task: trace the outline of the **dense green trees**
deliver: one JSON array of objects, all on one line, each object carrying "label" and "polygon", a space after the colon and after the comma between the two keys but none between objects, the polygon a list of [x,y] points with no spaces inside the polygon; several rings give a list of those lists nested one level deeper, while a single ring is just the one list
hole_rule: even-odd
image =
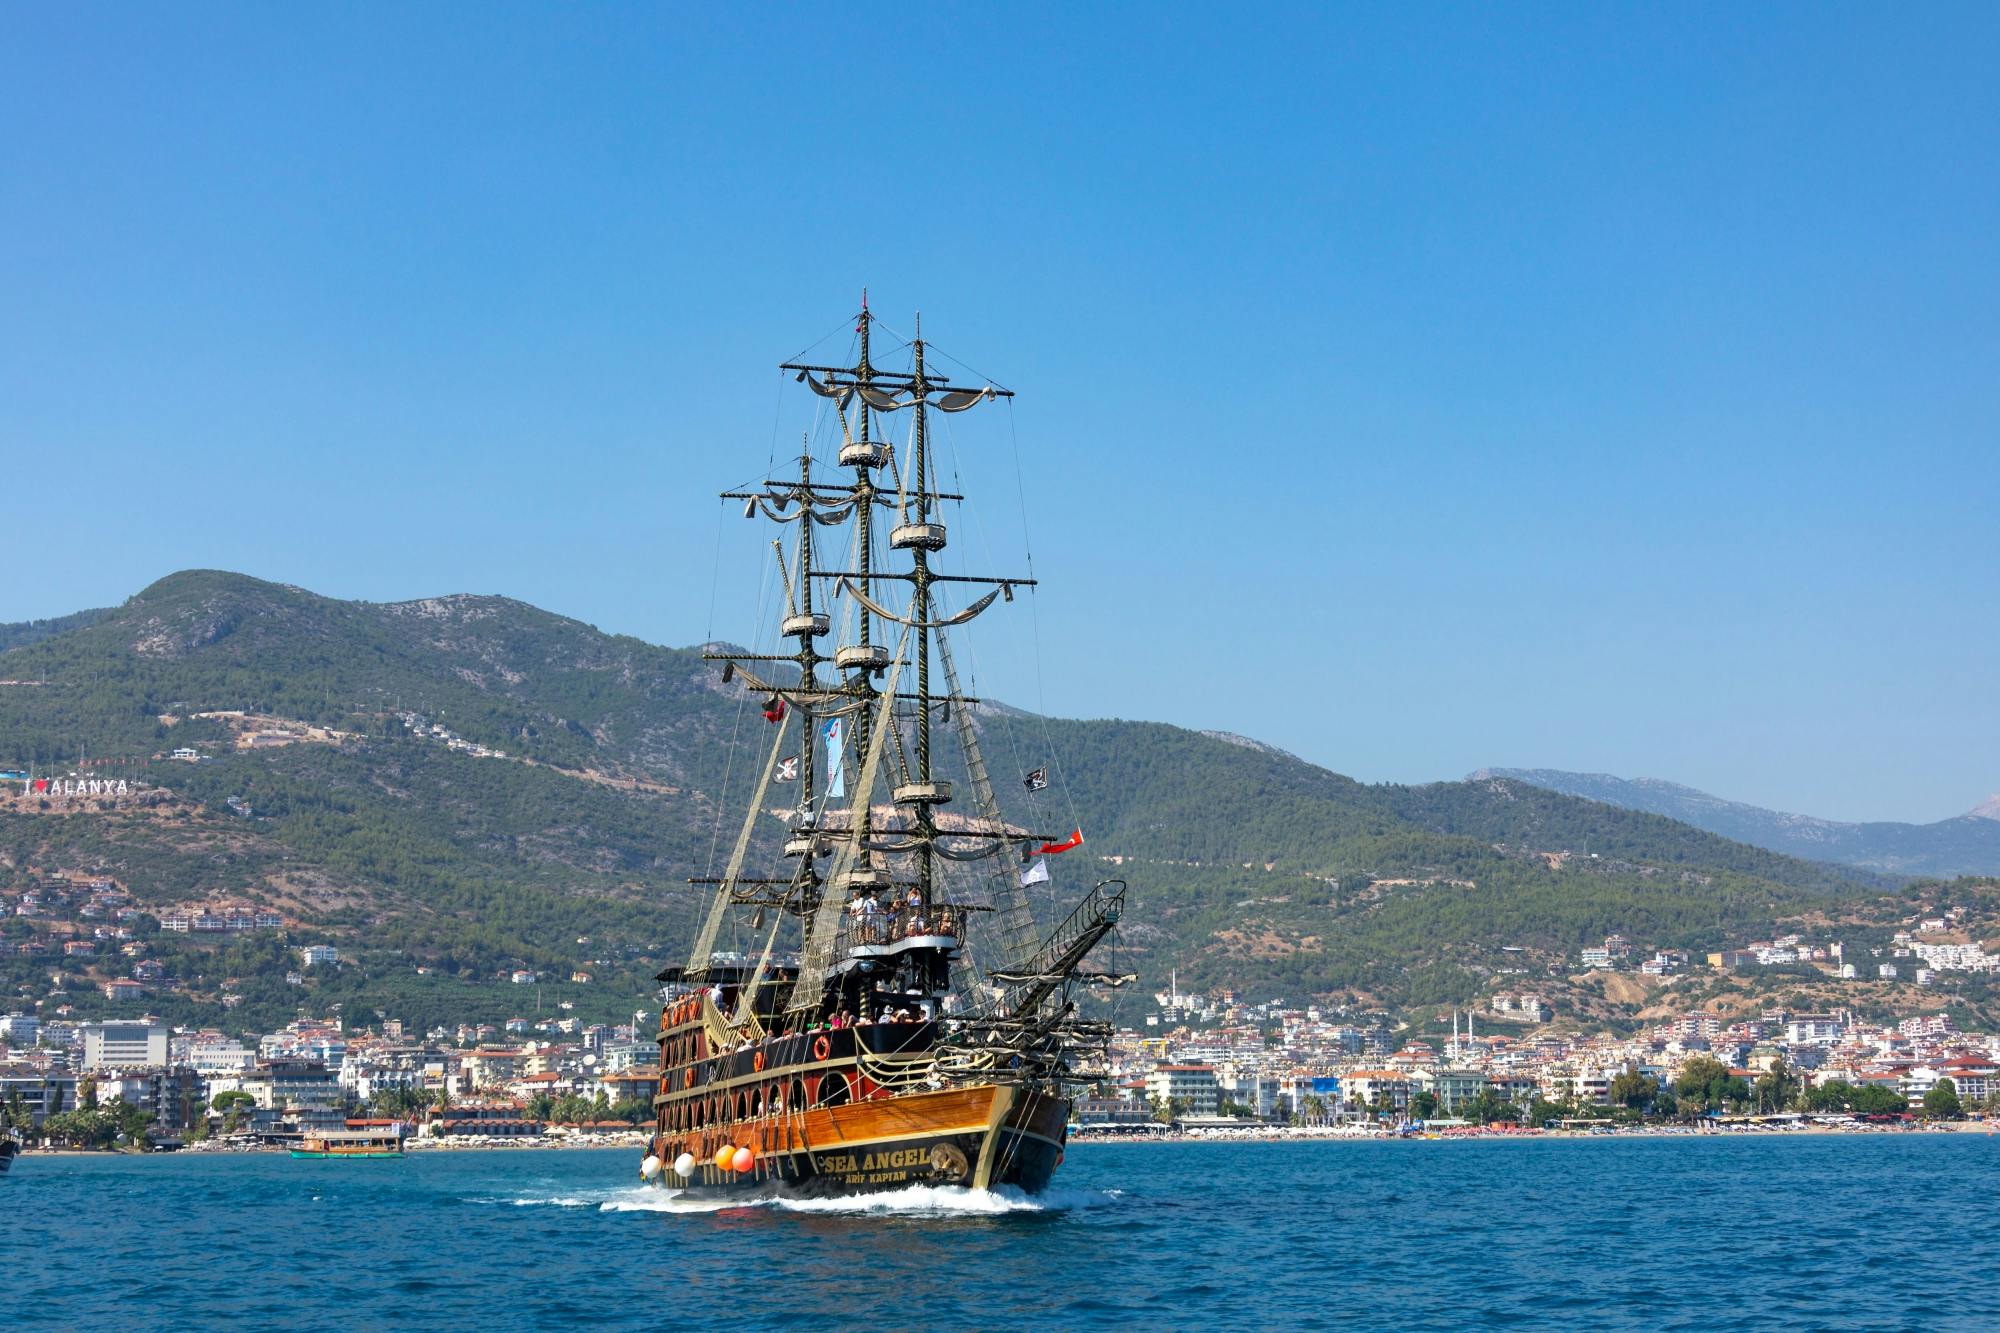
[{"label": "dense green trees", "polygon": [[1710,1056],[1698,1055],[1686,1062],[1673,1082],[1673,1090],[1680,1108],[1685,1112],[1740,1110],[1748,1107],[1752,1094],[1749,1084],[1743,1079],[1732,1075],[1728,1066]]},{"label": "dense green trees", "polygon": [[[193,742],[215,755],[212,764],[151,763],[136,771],[200,804],[194,817],[164,821],[0,815],[0,856],[16,865],[105,866],[152,904],[227,893],[268,897],[273,880],[307,887],[287,903],[365,964],[287,990],[280,959],[208,960],[203,976],[247,978],[235,1024],[282,1022],[298,1004],[366,1003],[427,1024],[517,1003],[518,996],[416,984],[415,964],[467,983],[520,963],[560,974],[577,961],[578,936],[614,945],[615,975],[593,966],[603,992],[574,997],[602,1020],[647,992],[647,973],[683,947],[701,896],[685,879],[710,869],[718,809],[735,818],[755,778],[729,743],[745,705],[695,653],[643,645],[500,598],[389,607],[344,602],[213,570],[164,578],[120,609],[2,638],[12,674],[52,681],[50,688],[0,691],[0,761],[51,763],[86,737],[92,752],[142,755]],[[1553,957],[1617,930],[1652,944],[1702,946],[1869,886],[1864,878],[1743,847],[1668,821],[1515,784],[1362,785],[1273,749],[1153,723],[1044,721],[993,708],[977,719],[995,775],[1052,765],[1058,788],[1033,799],[1015,781],[998,782],[1008,816],[1036,831],[1059,835],[1081,822],[1089,848],[1055,863],[1067,887],[1113,870],[1092,856],[1124,856],[1136,891],[1137,968],[1292,994],[1354,989],[1392,1006],[1470,1001],[1520,957],[1498,952],[1504,943]],[[236,752],[227,723],[190,716],[205,709],[250,709],[356,731],[362,742]],[[470,757],[409,733],[392,715],[401,707],[535,764]],[[639,776],[677,789],[671,795],[582,781],[550,766]],[[163,999],[173,1021],[216,1022],[211,988],[204,1002]],[[177,968],[202,967],[201,942],[162,942]],[[954,746],[943,748],[940,776],[961,776]],[[1276,936],[1284,947],[1248,949],[1234,937]],[[1552,866],[1538,851],[1594,851]],[[229,795],[249,801],[254,817],[226,814]],[[756,836],[768,850],[778,823],[762,820]]]},{"label": "dense green trees", "polygon": [[146,1143],[152,1119],[145,1110],[120,1098],[101,1108],[94,1105],[47,1116],[42,1127],[42,1134],[52,1142],[77,1147],[104,1149],[120,1143],[142,1146]]},{"label": "dense green trees", "polygon": [[1940,1119],[1956,1119],[1962,1117],[1963,1111],[1954,1082],[1948,1078],[1940,1078],[1925,1094],[1922,1100],[1923,1113],[1927,1118]]},{"label": "dense green trees", "polygon": [[413,1118],[436,1101],[433,1095],[423,1090],[395,1088],[376,1089],[369,1098],[369,1107],[377,1116],[400,1118]]},{"label": "dense green trees", "polygon": [[1649,1109],[1658,1097],[1662,1086],[1650,1076],[1634,1071],[1624,1071],[1615,1076],[1609,1085],[1608,1098],[1613,1105],[1641,1111]]},{"label": "dense green trees", "polygon": [[1754,1106],[1759,1112],[1768,1114],[1793,1109],[1802,1091],[1803,1081],[1779,1058],[1766,1072],[1757,1079],[1753,1087]]},{"label": "dense green trees", "polygon": [[1520,1119],[1518,1110],[1489,1087],[1482,1087],[1475,1097],[1456,1108],[1457,1115],[1483,1125],[1501,1121],[1512,1121]]},{"label": "dense green trees", "polygon": [[1802,1109],[1817,1113],[1848,1112],[1871,1115],[1902,1114],[1909,1110],[1907,1099],[1897,1089],[1875,1085],[1857,1085],[1841,1080],[1830,1080],[1807,1090],[1802,1099]]}]

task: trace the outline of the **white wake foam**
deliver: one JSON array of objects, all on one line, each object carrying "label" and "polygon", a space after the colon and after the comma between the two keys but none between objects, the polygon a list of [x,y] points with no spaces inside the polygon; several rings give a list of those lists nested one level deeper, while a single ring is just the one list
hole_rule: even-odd
[{"label": "white wake foam", "polygon": [[1011,1186],[981,1191],[955,1186],[911,1185],[895,1191],[808,1199],[790,1198],[743,1200],[685,1197],[680,1190],[645,1186],[618,1191],[600,1203],[602,1212],[708,1213],[727,1209],[766,1207],[788,1212],[831,1214],[933,1217],[997,1215],[1071,1211],[1116,1204],[1122,1192],[1075,1189],[1054,1190],[1031,1196]]},{"label": "white wake foam", "polygon": [[656,1186],[641,1186],[615,1191],[599,1204],[600,1211],[615,1212],[706,1213],[727,1209],[760,1206],[770,1200],[738,1200],[685,1197],[681,1190]]}]

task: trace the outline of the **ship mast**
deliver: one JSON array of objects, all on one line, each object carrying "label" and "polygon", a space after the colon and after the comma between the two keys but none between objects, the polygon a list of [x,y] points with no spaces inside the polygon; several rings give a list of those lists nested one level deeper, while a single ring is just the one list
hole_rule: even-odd
[{"label": "ship mast", "polygon": [[919,891],[926,909],[933,900],[936,827],[933,803],[949,799],[949,789],[933,782],[931,770],[930,617],[930,552],[944,546],[944,526],[929,524],[928,479],[928,393],[919,313],[913,343],[914,372],[913,475],[917,524],[900,526],[892,535],[892,546],[906,544],[913,556],[911,618],[914,623],[917,670],[916,765],[914,777],[919,845],[917,849]]},{"label": "ship mast", "polygon": [[[855,553],[858,587],[863,596],[872,596],[873,512],[876,495],[873,472],[879,454],[872,440],[872,414],[864,399],[858,399],[858,433],[853,450],[843,449],[853,463],[856,526]],[[855,378],[860,386],[870,386],[874,377],[870,356],[872,320],[864,295],[857,326],[858,354]],[[872,660],[872,618],[865,604],[858,604],[857,644],[863,651],[857,658],[864,663]],[[856,716],[857,747],[864,752],[868,747],[873,710],[864,707]],[[853,682],[868,689],[868,672],[865,664]]]},{"label": "ship mast", "polygon": [[801,728],[798,798],[792,826],[805,840],[799,883],[801,907],[808,912],[818,899],[819,878],[814,863],[818,817],[815,789],[817,667],[821,660],[817,647],[817,636],[828,628],[828,616],[813,614],[813,580],[806,575],[812,566],[813,519],[812,514],[811,449],[809,439],[802,441],[798,498],[801,509],[798,540],[799,614],[785,624],[786,633],[798,632],[799,686],[797,704]]},{"label": "ship mast", "polygon": [[[786,879],[754,879],[734,868],[719,883],[715,915],[729,905],[777,906],[806,920],[806,948],[793,1008],[809,999],[825,961],[816,957],[825,913],[840,913],[853,885],[887,886],[875,846],[868,765],[844,793],[854,804],[846,829],[821,829],[818,811],[817,723],[826,716],[850,717],[854,752],[869,756],[887,742],[897,755],[892,800],[906,813],[895,831],[895,854],[909,855],[922,912],[937,904],[940,890],[938,806],[952,801],[951,784],[935,777],[932,710],[977,703],[959,692],[947,659],[948,690],[937,695],[931,679],[934,652],[943,650],[943,630],[980,614],[998,595],[1035,584],[1032,578],[945,574],[933,569],[933,557],[947,545],[947,530],[935,513],[940,503],[964,498],[934,489],[930,411],[958,412],[1012,392],[989,385],[962,388],[930,370],[919,321],[910,371],[882,371],[872,360],[872,316],[864,300],[856,325],[857,355],[852,367],[788,362],[781,367],[833,402],[842,430],[837,462],[854,470],[846,485],[815,484],[810,447],[802,452],[797,482],[766,481],[758,491],[725,492],[725,498],[747,501],[746,513],[798,524],[796,582],[780,632],[798,639],[796,650],[774,654],[710,651],[751,687],[790,704],[803,728],[798,770],[803,817],[793,819],[785,851],[804,860]],[[835,649],[830,661],[843,678],[829,682],[820,676],[829,660],[816,641],[830,628],[828,615],[815,609],[813,583],[823,578],[856,595],[856,639]],[[908,449],[893,492],[883,487],[875,471],[896,461],[878,434],[875,414],[912,410]],[[853,554],[849,569],[815,569],[814,524],[853,521]],[[892,667],[889,647],[876,642],[877,617],[895,621],[904,631],[897,662],[914,667],[914,691],[903,694],[874,680]],[[895,510],[888,546],[911,556],[906,570],[878,569],[874,561],[875,507]],[[986,584],[991,590],[958,613],[941,616],[936,605],[939,584]],[[991,830],[954,830],[952,839],[1004,844],[1024,836],[1001,823]],[[898,613],[874,599],[884,580],[910,585],[907,612]],[[796,684],[761,679],[749,665],[770,662],[796,664]],[[914,708],[914,753],[905,755],[897,717],[911,717],[902,706]],[[832,840],[843,848],[829,876],[813,864]],[[828,774],[841,765],[840,756],[829,756]]]}]

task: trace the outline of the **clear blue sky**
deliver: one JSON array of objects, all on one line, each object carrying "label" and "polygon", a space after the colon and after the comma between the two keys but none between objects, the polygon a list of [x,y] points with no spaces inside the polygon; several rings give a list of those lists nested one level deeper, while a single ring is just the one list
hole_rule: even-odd
[{"label": "clear blue sky", "polygon": [[[1362,779],[1423,781],[1504,763],[1666,776],[1736,798],[1835,817],[1938,819],[2000,787],[2000,399],[2000,18],[1990,6],[1512,6],[1249,9],[905,7],[841,29],[828,8],[436,5],[169,9],[14,5],[0,21],[0,519],[7,540],[0,620],[113,603],[174,568],[227,567],[350,597],[498,591],[647,639],[685,645],[708,632],[719,488],[743,479],[802,418],[771,367],[845,319],[865,284],[877,311],[1021,391],[1013,416],[965,426],[966,483],[984,486],[996,560],[1018,559],[1013,432],[1031,500],[1042,674],[1006,634],[983,651],[987,692],[1066,715],[1150,717],[1256,735]],[[737,519],[724,550],[754,556],[758,533]]]}]

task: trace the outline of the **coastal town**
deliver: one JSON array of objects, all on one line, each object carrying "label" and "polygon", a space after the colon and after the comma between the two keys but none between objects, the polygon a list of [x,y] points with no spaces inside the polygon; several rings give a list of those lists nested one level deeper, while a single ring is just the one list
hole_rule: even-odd
[{"label": "coastal town", "polygon": [[[1199,995],[1162,990],[1140,1024],[1117,1026],[1090,1090],[1076,1102],[1073,1132],[1081,1136],[1400,1134],[1447,1132],[1600,1132],[1660,1123],[1712,1128],[1935,1125],[2000,1112],[2000,1034],[1963,1031],[1943,1012],[1873,1023],[1845,1010],[1809,1013],[1776,1008],[1734,1022],[1694,1011],[1626,1035],[1503,1031],[1471,1012],[1449,1012],[1449,1036],[1420,1036],[1388,1015],[1254,1000],[1226,987]],[[652,1012],[640,1009],[625,1024],[586,1024],[571,1016],[412,1031],[393,1018],[356,1028],[336,1016],[301,1018],[255,1038],[171,1027],[153,1016],[76,1022],[18,1010],[0,1016],[0,1119],[32,1146],[197,1149],[283,1147],[331,1130],[390,1126],[413,1145],[572,1144],[639,1140],[660,1078]]]},{"label": "coastal town", "polygon": [[[1344,999],[1257,999],[1230,985],[1187,992],[1177,983],[1109,1010],[1111,1040],[1078,1072],[1087,1080],[1073,1108],[1073,1133],[1110,1136],[1592,1131],[1665,1123],[1687,1126],[1938,1124],[2000,1111],[2000,1039],[1955,1002],[2000,972],[1962,906],[1927,906],[1863,946],[1782,931],[1709,949],[1647,948],[1615,933],[1549,965],[1550,985],[1504,974],[1476,1005],[1397,1013]],[[313,1005],[314,980],[345,967],[342,951],[270,905],[225,899],[150,904],[102,873],[37,873],[0,888],[0,956],[18,982],[0,1014],[0,1121],[32,1145],[181,1148],[284,1146],[316,1133],[392,1121],[411,1143],[587,1142],[642,1135],[659,1081],[656,1011],[636,1007],[625,1022],[589,1022],[567,1002],[494,1022],[405,1023],[384,1009],[357,1023],[337,1004]],[[164,960],[204,939],[212,949],[235,939],[264,939],[277,952],[299,1016],[266,1032],[161,1019],[162,1007],[215,1000],[224,1016],[240,1001],[224,979],[195,984]],[[1707,1000],[1621,1024],[1593,1024],[1553,999],[1614,985]],[[486,983],[520,998],[546,979],[531,967],[500,969]],[[1731,991],[1768,975],[1812,983],[1813,1006],[1782,1001],[1804,990]],[[593,981],[588,957],[553,977],[576,992]]]}]

